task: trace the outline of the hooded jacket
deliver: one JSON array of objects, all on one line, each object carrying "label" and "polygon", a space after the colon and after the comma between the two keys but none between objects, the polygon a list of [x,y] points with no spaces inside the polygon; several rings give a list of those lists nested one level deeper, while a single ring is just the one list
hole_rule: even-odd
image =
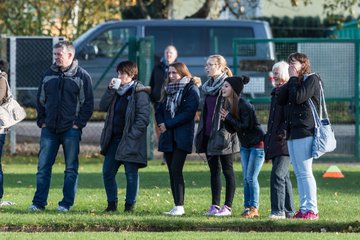
[{"label": "hooded jacket", "polygon": [[93,112],[94,104],[92,85],[92,81],[90,75],[82,68],[78,64],[77,60],[74,60],[69,69],[63,72],[57,65],[53,64],[47,71],[44,76],[38,89],[37,98],[37,125],[41,128],[44,123],[49,130],[54,131],[58,133],[63,132],[71,128],[75,125],[81,129],[85,127]]},{"label": "hooded jacket", "polygon": [[[150,102],[149,97],[145,90],[144,86],[140,82],[136,81],[133,87],[130,99],[127,106],[126,115],[125,119],[126,119],[125,125],[122,136],[115,155],[115,159],[122,162],[138,163],[140,167],[147,167],[147,145],[146,143],[147,127],[150,121]],[[102,131],[100,142],[101,154],[106,155],[109,146],[111,142],[114,111],[114,105],[116,101],[116,91],[113,89],[107,89],[100,102],[100,111],[107,111],[104,127]]]}]

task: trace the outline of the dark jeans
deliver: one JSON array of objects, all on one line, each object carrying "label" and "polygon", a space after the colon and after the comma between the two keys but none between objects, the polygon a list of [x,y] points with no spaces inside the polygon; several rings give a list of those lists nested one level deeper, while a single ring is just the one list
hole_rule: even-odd
[{"label": "dark jeans", "polygon": [[289,167],[290,165],[290,160],[288,156],[279,156],[272,159],[272,167],[270,183],[271,201],[271,213],[282,213],[289,212],[293,213],[295,209],[294,208],[293,196],[292,189],[292,185],[290,179]]},{"label": "dark jeans", "polygon": [[114,201],[118,201],[118,187],[116,179],[116,175],[120,166],[123,164],[125,169],[126,181],[127,181],[126,186],[126,195],[125,202],[131,205],[135,204],[138,193],[139,187],[139,180],[138,171],[139,165],[136,163],[126,162],[122,162],[115,159],[115,156],[120,140],[112,140],[104,160],[102,174],[103,172],[103,179],[107,197],[107,201],[111,202]]},{"label": "dark jeans", "polygon": [[40,147],[38,159],[38,171],[36,177],[36,191],[32,203],[40,208],[45,208],[50,186],[52,167],[55,161],[60,145],[64,146],[63,147],[65,162],[65,174],[63,188],[63,199],[59,202],[59,206],[69,208],[73,205],[77,188],[79,162],[78,158],[81,135],[81,130],[72,128],[62,133],[56,133],[51,131],[46,127],[41,129],[40,143]]},{"label": "dark jeans", "polygon": [[210,169],[211,177],[211,181],[212,203],[214,205],[220,205],[220,198],[222,185],[221,182],[221,168],[224,175],[226,183],[225,205],[232,208],[232,204],[235,192],[235,179],[233,165],[234,158],[235,154],[231,154],[227,155],[211,156],[207,155],[208,164]]},{"label": "dark jeans", "polygon": [[1,161],[2,155],[3,147],[5,140],[6,134],[0,134],[0,200],[2,199],[3,195],[3,190],[4,192],[3,185],[3,174]]},{"label": "dark jeans", "polygon": [[169,170],[170,182],[172,192],[175,206],[183,206],[184,204],[185,185],[184,180],[183,173],[183,169],[185,162],[187,154],[185,151],[175,148],[173,152],[168,152],[164,153],[168,169]]}]

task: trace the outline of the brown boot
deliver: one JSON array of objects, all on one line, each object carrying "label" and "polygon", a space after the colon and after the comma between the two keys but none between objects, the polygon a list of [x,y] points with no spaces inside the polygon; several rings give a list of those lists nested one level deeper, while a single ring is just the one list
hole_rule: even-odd
[{"label": "brown boot", "polygon": [[250,211],[243,217],[248,218],[255,218],[260,217],[260,215],[258,209],[255,207],[250,207]]}]

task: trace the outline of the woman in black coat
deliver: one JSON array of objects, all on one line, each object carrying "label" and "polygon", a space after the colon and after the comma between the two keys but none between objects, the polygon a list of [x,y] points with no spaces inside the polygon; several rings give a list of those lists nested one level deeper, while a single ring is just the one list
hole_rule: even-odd
[{"label": "woman in black coat", "polygon": [[178,62],[169,65],[168,78],[164,86],[161,100],[155,114],[157,123],[161,133],[159,141],[159,151],[164,152],[166,162],[169,171],[171,188],[174,200],[175,207],[164,214],[181,216],[185,213],[184,208],[184,203],[185,185],[182,171],[187,154],[192,152],[195,122],[194,119],[199,103],[199,90],[192,80],[191,74],[185,64]]},{"label": "woman in black coat", "polygon": [[314,132],[315,124],[310,106],[308,100],[311,98],[317,109],[320,102],[320,80],[319,76],[315,74],[311,74],[310,66],[310,62],[307,56],[302,53],[293,53],[288,58],[290,80],[281,87],[278,96],[279,104],[288,106],[288,110],[286,122],[287,124],[287,142],[290,158],[295,172],[300,200],[300,208],[294,216],[294,218],[298,218],[315,220],[319,218],[317,204],[317,190],[316,181],[313,174],[312,167],[313,160],[312,149],[314,138]]},{"label": "woman in black coat", "polygon": [[283,219],[292,217],[294,210],[292,187],[289,170],[290,162],[286,138],[286,129],[285,114],[286,110],[284,106],[278,105],[277,94],[282,86],[288,81],[289,77],[288,69],[289,67],[288,63],[282,61],[275,64],[272,69],[275,80],[275,87],[271,94],[271,102],[267,128],[267,132],[265,136],[265,160],[272,160],[272,168],[270,180],[271,212],[270,219]]}]

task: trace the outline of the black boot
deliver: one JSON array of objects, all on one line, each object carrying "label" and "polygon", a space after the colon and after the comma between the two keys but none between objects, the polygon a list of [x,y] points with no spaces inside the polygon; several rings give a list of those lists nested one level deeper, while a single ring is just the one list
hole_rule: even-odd
[{"label": "black boot", "polygon": [[132,212],[133,211],[134,207],[135,204],[130,204],[125,202],[125,205],[124,212]]},{"label": "black boot", "polygon": [[108,212],[115,212],[117,209],[118,201],[108,201],[108,205],[106,209],[103,211]]}]

